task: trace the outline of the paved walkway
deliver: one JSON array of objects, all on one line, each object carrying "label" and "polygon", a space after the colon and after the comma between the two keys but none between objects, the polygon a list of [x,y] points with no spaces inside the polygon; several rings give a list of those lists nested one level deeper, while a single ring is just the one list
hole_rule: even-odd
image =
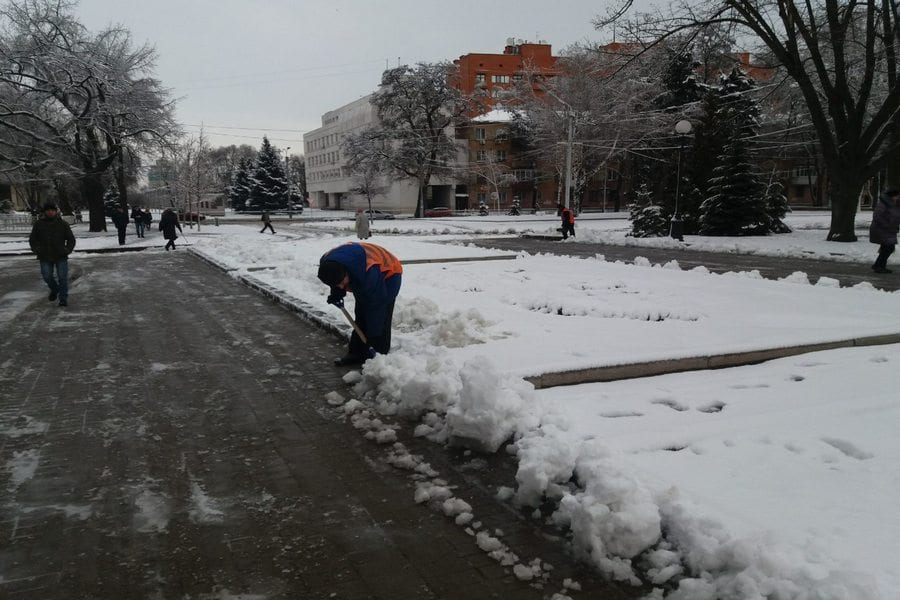
[{"label": "paved walkway", "polygon": [[384,448],[368,441],[322,400],[332,389],[347,392],[330,360],[343,349],[333,338],[186,253],[147,252],[74,258],[70,306],[64,310],[47,301],[35,260],[0,259],[0,598],[87,598],[420,599],[542,599],[560,590],[563,577],[576,578],[584,589],[573,598],[636,599],[642,591],[601,582],[567,556],[558,533],[494,500],[497,485],[511,485],[515,466],[505,453],[476,460],[402,434],[400,439],[441,473],[487,527],[503,529],[503,541],[525,561],[538,557],[555,565],[550,582],[542,591],[520,581],[475,546],[474,539],[435,510],[415,504],[409,475],[386,465]]},{"label": "paved walkway", "polygon": [[[826,276],[839,280],[842,286],[852,286],[865,281],[878,288],[891,291],[900,289],[900,268],[894,274],[877,274],[870,270],[870,264],[865,264],[809,259],[730,254],[686,249],[678,250],[608,245],[593,243],[523,238],[510,238],[473,239],[471,243],[483,247],[514,251],[537,252],[577,256],[594,256],[601,253],[610,261],[620,260],[628,262],[633,261],[635,257],[642,256],[654,263],[664,263],[675,259],[684,270],[702,265],[714,272],[758,270],[764,278],[774,279],[785,277],[797,271],[806,272],[814,283],[819,277]],[[835,252],[840,251],[840,244],[835,242]]]}]

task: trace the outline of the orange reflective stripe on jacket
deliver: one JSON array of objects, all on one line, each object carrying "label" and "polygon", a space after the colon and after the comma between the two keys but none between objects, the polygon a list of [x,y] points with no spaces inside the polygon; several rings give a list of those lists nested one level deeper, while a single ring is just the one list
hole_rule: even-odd
[{"label": "orange reflective stripe on jacket", "polygon": [[366,254],[366,271],[372,266],[377,265],[382,273],[385,273],[385,279],[403,272],[402,265],[398,258],[380,246],[369,243],[360,243]]}]

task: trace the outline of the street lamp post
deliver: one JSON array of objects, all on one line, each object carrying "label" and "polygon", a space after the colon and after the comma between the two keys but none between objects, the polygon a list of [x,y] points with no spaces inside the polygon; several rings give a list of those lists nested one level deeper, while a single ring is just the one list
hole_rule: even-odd
[{"label": "street lamp post", "polygon": [[286,185],[287,193],[287,203],[289,215],[289,220],[290,218],[292,221],[293,211],[291,193],[290,170],[289,161],[289,152],[292,147],[286,147],[285,156],[285,172],[287,187]]},{"label": "street lamp post", "polygon": [[679,137],[679,147],[677,159],[676,174],[676,191],[674,211],[670,224],[670,237],[683,242],[683,223],[679,214],[680,184],[680,166],[684,145],[685,137],[692,132],[692,125],[690,121],[684,120],[680,120],[674,125],[675,132]]}]

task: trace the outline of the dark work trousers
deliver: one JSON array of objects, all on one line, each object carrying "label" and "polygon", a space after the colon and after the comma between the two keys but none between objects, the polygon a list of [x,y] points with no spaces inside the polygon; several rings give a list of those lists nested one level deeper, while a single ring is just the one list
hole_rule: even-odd
[{"label": "dark work trousers", "polygon": [[896,244],[880,244],[878,255],[874,264],[872,268],[886,268],[888,258],[895,250]]},{"label": "dark work trousers", "polygon": [[[360,357],[368,357],[368,347],[373,347],[375,351],[382,354],[386,354],[389,352],[391,343],[391,332],[392,316],[395,302],[392,300],[386,307],[384,313],[383,330],[385,334],[375,339],[370,339],[368,344],[365,344],[354,330],[350,338],[349,345],[349,354]],[[367,325],[365,316],[358,302],[354,307],[355,319],[357,324],[363,332],[367,332]]]},{"label": "dark work trousers", "polygon": [[275,232],[270,221],[264,225],[264,226],[260,232],[260,233],[264,233],[267,228],[274,234],[275,234]]},{"label": "dark work trousers", "polygon": [[567,224],[563,224],[562,233],[563,239],[566,239],[570,235],[574,237],[575,233],[574,224],[570,223],[565,223]]},{"label": "dark work trousers", "polygon": [[125,244],[126,233],[127,229],[127,226],[117,227],[118,237],[118,242],[120,246]]}]

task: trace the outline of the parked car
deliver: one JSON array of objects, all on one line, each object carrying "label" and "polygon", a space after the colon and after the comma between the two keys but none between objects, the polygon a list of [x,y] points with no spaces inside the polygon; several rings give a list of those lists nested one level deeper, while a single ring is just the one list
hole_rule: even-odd
[{"label": "parked car", "polygon": [[452,216],[452,212],[450,208],[446,207],[434,207],[424,210],[424,217],[448,217]]},{"label": "parked car", "polygon": [[194,222],[201,221],[206,219],[206,215],[198,213],[194,211],[186,212],[188,211],[178,211],[178,215],[179,221],[183,221]]},{"label": "parked car", "polygon": [[395,215],[384,211],[378,210],[373,209],[373,210],[366,211],[368,215],[371,220],[384,219],[396,219]]}]

